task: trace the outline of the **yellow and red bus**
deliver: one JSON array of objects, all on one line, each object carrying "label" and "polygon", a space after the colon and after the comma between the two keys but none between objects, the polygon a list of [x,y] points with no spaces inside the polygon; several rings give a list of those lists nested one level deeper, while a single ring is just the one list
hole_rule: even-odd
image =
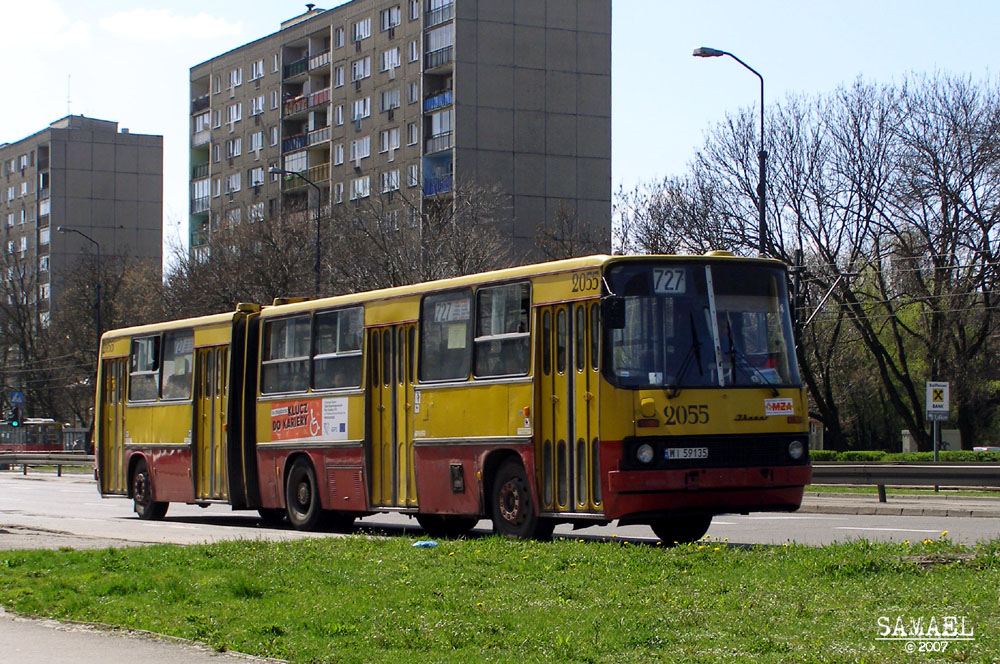
[{"label": "yellow and red bus", "polygon": [[287,518],[295,528],[348,527],[355,518],[386,510],[410,514],[431,534],[460,534],[487,517],[500,535],[547,538],[556,524],[645,523],[666,543],[698,540],[718,513],[796,510],[810,478],[807,405],[796,363],[784,264],[773,260],[739,258],[718,252],[702,256],[594,256],[526,266],[396,288],[266,306],[240,304],[234,312],[106,332],[102,340],[96,424],[97,468],[101,495],[131,497],[140,518],[162,518],[170,502],[230,504],[234,509],[256,509],[267,519]]}]

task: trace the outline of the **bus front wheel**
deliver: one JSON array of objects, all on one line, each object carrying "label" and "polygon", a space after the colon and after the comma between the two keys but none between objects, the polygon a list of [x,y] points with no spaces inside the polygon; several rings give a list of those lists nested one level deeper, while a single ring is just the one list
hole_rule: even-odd
[{"label": "bus front wheel", "polygon": [[317,488],[316,476],[311,464],[303,459],[298,459],[293,465],[288,475],[286,485],[286,498],[287,514],[290,522],[297,530],[315,530],[320,523],[322,516],[322,511]]},{"label": "bus front wheel", "polygon": [[663,544],[669,546],[697,541],[707,533],[712,521],[712,515],[692,515],[680,517],[666,517],[654,520],[650,525],[653,531]]},{"label": "bus front wheel", "polygon": [[509,538],[530,539],[548,539],[551,535],[554,522],[539,518],[532,498],[529,482],[522,464],[517,459],[511,459],[504,462],[496,473],[492,486],[491,516],[496,533]]},{"label": "bus front wheel", "polygon": [[169,503],[165,502],[157,502],[152,500],[153,492],[152,479],[145,460],[139,460],[134,469],[131,482],[134,504],[134,510],[141,520],[161,520],[166,514]]}]

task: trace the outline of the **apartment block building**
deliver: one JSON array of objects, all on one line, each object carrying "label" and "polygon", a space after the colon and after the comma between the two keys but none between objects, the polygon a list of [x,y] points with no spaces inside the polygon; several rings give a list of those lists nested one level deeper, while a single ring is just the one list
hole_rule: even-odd
[{"label": "apartment block building", "polygon": [[[17,297],[27,304],[36,304],[41,324],[46,325],[70,275],[85,255],[94,255],[98,247],[105,260],[118,256],[150,260],[159,268],[162,257],[162,177],[163,151],[162,136],[134,134],[114,122],[73,115],[57,120],[39,132],[15,142],[0,144],[0,226],[3,230],[0,279],[2,294],[12,304]],[[73,231],[57,233],[59,226]]]},{"label": "apartment block building", "polygon": [[[391,212],[393,196],[420,204],[448,202],[463,185],[499,186],[512,203],[505,213],[514,247],[527,261],[538,257],[531,252],[537,225],[561,212],[575,213],[592,238],[610,249],[610,51],[611,1],[607,0],[355,0],[326,11],[306,4],[306,12],[281,24],[281,30],[191,68],[190,247],[196,255],[211,233],[234,223],[263,221],[280,214],[309,215],[318,203],[324,212],[381,195]],[[299,173],[306,178],[271,175],[272,168]]]}]

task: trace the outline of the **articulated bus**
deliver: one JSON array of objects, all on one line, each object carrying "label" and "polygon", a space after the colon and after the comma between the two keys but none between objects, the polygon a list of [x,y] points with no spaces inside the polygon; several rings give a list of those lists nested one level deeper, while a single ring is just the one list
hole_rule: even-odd
[{"label": "articulated bus", "polygon": [[358,517],[389,510],[411,515],[432,535],[462,534],[487,517],[502,536],[545,538],[559,522],[581,527],[611,522],[648,524],[666,544],[700,539],[716,514],[796,510],[810,478],[807,404],[796,364],[784,265],[774,260],[739,258],[716,252],[703,256],[596,256],[525,266],[397,288],[267,306],[240,304],[234,312],[106,332],[102,339],[96,421],[97,471],[101,495],[131,497],[140,519],[162,519],[170,502],[257,509],[264,519],[288,519],[295,528],[348,527]]},{"label": "articulated bus", "polygon": [[0,421],[0,451],[11,452],[39,452],[60,451],[64,450],[63,433],[63,424],[55,422],[52,418],[23,418],[18,426],[11,426],[10,422],[6,420]]}]

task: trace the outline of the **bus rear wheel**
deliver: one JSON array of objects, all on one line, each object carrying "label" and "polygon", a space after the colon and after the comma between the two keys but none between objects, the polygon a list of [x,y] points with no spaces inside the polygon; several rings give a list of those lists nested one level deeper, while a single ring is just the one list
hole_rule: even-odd
[{"label": "bus rear wheel", "polygon": [[169,503],[165,502],[157,502],[152,500],[153,492],[152,479],[145,460],[140,460],[136,465],[131,480],[132,491],[134,503],[134,510],[141,520],[162,520],[166,513]]},{"label": "bus rear wheel", "polygon": [[662,543],[668,546],[696,541],[700,539],[707,533],[712,521],[712,515],[688,515],[690,516],[667,517],[656,519],[650,523],[651,528]]},{"label": "bus rear wheel", "polygon": [[530,485],[523,466],[519,460],[509,459],[501,465],[494,477],[491,494],[491,508],[490,512],[496,533],[509,538],[530,539],[547,539],[551,536],[554,523],[538,517],[530,489]]},{"label": "bus rear wheel", "polygon": [[478,516],[457,516],[429,514],[418,514],[416,518],[419,525],[429,536],[449,538],[466,535],[480,521]]},{"label": "bus rear wheel", "polygon": [[300,530],[315,530],[319,525],[323,516],[317,488],[316,476],[311,464],[303,459],[295,461],[287,477],[285,492],[287,513],[289,520],[293,527]]}]

